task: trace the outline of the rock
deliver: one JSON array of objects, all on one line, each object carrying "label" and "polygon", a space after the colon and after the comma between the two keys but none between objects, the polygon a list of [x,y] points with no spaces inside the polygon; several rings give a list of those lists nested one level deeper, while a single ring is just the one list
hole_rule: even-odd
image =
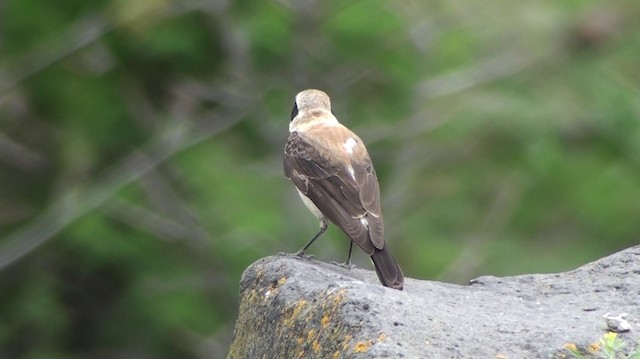
[{"label": "rock", "polygon": [[588,358],[597,357],[603,346],[597,344],[607,331],[606,317],[623,315],[631,329],[616,336],[626,342],[626,352],[636,347],[640,336],[640,246],[636,246],[565,273],[522,275],[502,278],[487,276],[475,279],[467,286],[407,278],[403,292],[381,286],[374,272],[361,269],[346,269],[336,265],[293,256],[276,256],[264,258],[251,265],[244,273],[241,282],[241,301],[234,337],[228,359],[255,358],[574,358],[566,348],[577,348]]}]

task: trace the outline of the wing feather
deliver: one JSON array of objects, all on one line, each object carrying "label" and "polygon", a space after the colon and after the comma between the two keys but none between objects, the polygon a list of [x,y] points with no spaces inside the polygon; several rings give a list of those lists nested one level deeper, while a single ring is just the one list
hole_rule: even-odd
[{"label": "wing feather", "polygon": [[[351,161],[355,175],[355,180],[351,175],[343,158],[333,158],[327,154],[332,152],[323,148],[322,144],[303,134],[291,132],[285,148],[284,165],[286,176],[291,179],[298,189],[314,203],[326,217],[339,227],[360,247],[370,255],[374,252],[374,248],[380,249],[384,248],[382,215],[380,210],[379,189],[375,172],[368,154],[359,161]],[[362,218],[366,218],[368,229],[362,222]]]}]

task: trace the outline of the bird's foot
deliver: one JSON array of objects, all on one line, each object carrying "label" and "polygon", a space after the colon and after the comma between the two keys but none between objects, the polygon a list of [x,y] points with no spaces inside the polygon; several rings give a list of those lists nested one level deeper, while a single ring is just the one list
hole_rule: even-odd
[{"label": "bird's foot", "polygon": [[279,252],[278,255],[281,256],[295,256],[307,259],[312,259],[313,257],[313,255],[305,254],[306,253],[302,250],[300,250],[294,253]]},{"label": "bird's foot", "polygon": [[350,262],[346,262],[342,263],[342,262],[331,261],[330,264],[332,264],[349,270],[355,268],[355,265]]},{"label": "bird's foot", "polygon": [[302,250],[300,250],[294,254],[296,255],[296,256],[307,259],[312,259],[313,257],[313,255],[307,254]]}]

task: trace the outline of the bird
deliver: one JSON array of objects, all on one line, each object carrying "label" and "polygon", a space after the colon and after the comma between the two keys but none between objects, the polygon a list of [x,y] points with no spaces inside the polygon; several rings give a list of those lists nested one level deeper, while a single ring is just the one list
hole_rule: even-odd
[{"label": "bird", "polygon": [[285,176],[293,182],[301,199],[306,206],[320,221],[320,231],[296,254],[303,257],[305,252],[326,230],[330,222],[339,227],[351,240],[346,265],[350,265],[351,252],[354,243],[370,256],[379,280],[384,286],[401,290],[404,284],[404,275],[383,238],[384,228],[380,200],[380,191],[376,173],[369,154],[361,138],[338,121],[331,108],[330,98],[325,92],[315,89],[307,89],[296,94],[289,127],[289,132],[284,151],[283,162]]}]

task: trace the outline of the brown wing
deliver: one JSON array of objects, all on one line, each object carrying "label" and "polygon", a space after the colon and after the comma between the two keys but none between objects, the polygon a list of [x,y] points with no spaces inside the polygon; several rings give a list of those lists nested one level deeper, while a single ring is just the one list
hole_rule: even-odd
[{"label": "brown wing", "polygon": [[370,239],[376,248],[381,249],[384,247],[383,230],[383,223],[380,202],[380,195],[379,186],[375,170],[368,155],[367,156],[367,161],[359,165],[354,164],[356,175],[357,186],[360,190],[360,199],[362,206],[368,213],[367,217],[369,228]]},{"label": "brown wing", "polygon": [[[352,178],[345,164],[349,162],[344,158],[336,156],[332,157],[322,144],[300,133],[294,132],[290,135],[285,148],[284,167],[286,176],[291,179],[299,190],[308,197],[320,210],[323,214],[339,227],[360,247],[370,255],[374,252],[374,247],[380,249],[384,247],[382,217],[380,213],[379,192],[376,176],[368,154],[359,161],[350,161],[357,179]],[[366,218],[369,224],[368,230],[361,222],[361,218]]]}]

